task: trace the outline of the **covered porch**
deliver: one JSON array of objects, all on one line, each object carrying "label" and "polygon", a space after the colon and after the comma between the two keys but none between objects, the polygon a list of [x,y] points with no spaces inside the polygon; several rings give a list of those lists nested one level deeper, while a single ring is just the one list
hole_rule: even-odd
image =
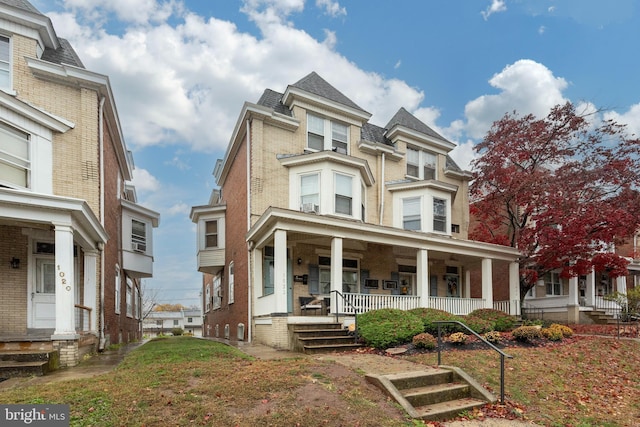
[{"label": "covered porch", "polygon": [[[477,308],[494,308],[494,284],[492,279],[494,264],[509,270],[509,288],[499,290],[500,295],[507,295],[508,303],[501,305],[512,314],[517,314],[517,305],[509,302],[519,300],[517,252],[512,248],[458,239],[445,235],[417,232],[271,207],[250,230],[248,236],[251,258],[250,281],[252,292],[251,316],[256,326],[256,338],[260,338],[261,325],[273,325],[274,318],[291,317],[307,322],[310,314],[316,317],[330,315],[347,316],[379,308],[397,308],[406,310],[418,307],[432,307],[463,315]],[[300,302],[301,297],[313,297],[322,309],[318,312],[309,313]]]}]

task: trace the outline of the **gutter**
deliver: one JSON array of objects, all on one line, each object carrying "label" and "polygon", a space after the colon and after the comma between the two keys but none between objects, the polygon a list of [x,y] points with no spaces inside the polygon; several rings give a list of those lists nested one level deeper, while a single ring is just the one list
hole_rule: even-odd
[{"label": "gutter", "polygon": [[[105,97],[102,95],[99,105],[99,133],[100,185],[100,222],[104,228],[105,215],[104,213],[105,205],[104,183],[105,181],[104,174],[104,133],[103,122]],[[100,290],[100,317],[99,340],[98,351],[104,351],[106,342],[104,325],[105,321],[104,311],[105,307],[104,301],[105,293],[105,258],[104,245],[100,245],[100,250],[100,271],[100,280],[99,284]]]}]

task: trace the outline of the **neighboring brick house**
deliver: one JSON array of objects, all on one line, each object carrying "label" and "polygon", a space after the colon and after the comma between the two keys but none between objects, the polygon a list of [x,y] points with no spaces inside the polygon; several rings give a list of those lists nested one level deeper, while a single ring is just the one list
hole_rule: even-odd
[{"label": "neighboring brick house", "polygon": [[[261,342],[279,348],[290,348],[289,326],[298,322],[332,321],[337,313],[346,323],[355,311],[383,307],[435,307],[463,315],[477,308],[497,307],[512,312],[519,297],[516,249],[468,240],[468,184],[472,174],[460,169],[448,154],[455,146],[401,107],[384,128],[368,123],[371,115],[313,72],[281,92],[266,89],[257,103],[245,102],[223,159],[218,161],[213,172],[219,188],[213,191],[207,205],[192,207],[191,218],[197,225],[197,265],[203,276],[204,335]],[[493,301],[492,266],[508,268],[510,280],[505,301]],[[316,298],[320,309],[301,310],[306,297]],[[471,280],[473,270],[479,272],[479,280]]]},{"label": "neighboring brick house", "polygon": [[132,180],[133,161],[124,141],[115,103],[108,77],[86,69],[68,42],[57,36],[50,20],[25,0],[0,0],[0,261],[0,290],[4,300],[0,310],[0,343],[38,341],[61,351],[61,365],[75,365],[83,353],[114,343],[127,342],[141,338],[141,278],[152,276],[153,250],[153,228],[158,226],[159,215],[137,203],[135,189],[128,182]]}]

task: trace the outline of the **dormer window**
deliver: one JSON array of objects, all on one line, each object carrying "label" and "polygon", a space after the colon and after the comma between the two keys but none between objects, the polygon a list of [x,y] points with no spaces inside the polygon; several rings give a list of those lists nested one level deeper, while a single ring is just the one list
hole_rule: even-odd
[{"label": "dormer window", "polygon": [[424,180],[436,179],[436,172],[437,158],[435,154],[425,151],[410,147],[407,147],[407,157],[406,155],[407,165],[406,174],[411,177]]},{"label": "dormer window", "polygon": [[307,148],[316,151],[332,150],[339,153],[348,154],[348,126],[344,124],[326,119],[312,114],[307,114],[307,134],[308,132]]},{"label": "dormer window", "polygon": [[10,52],[10,39],[4,36],[0,36],[0,88],[5,89],[11,89],[11,75]]}]

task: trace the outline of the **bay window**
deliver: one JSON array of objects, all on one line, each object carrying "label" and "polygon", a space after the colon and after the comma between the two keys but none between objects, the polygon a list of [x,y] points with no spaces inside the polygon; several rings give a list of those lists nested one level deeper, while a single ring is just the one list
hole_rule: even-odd
[{"label": "bay window", "polygon": [[301,201],[300,199],[301,210],[308,212],[312,211],[318,213],[319,209],[319,174],[314,174],[300,176],[300,191]]},{"label": "bay window", "polygon": [[144,222],[132,219],[132,231],[131,235],[132,249],[137,252],[146,252],[146,225]]},{"label": "bay window", "polygon": [[214,248],[218,247],[218,220],[212,220],[210,221],[206,221],[205,226],[205,248]]},{"label": "bay window", "polygon": [[445,232],[448,229],[446,228],[447,222],[447,201],[443,199],[433,198],[433,231]]},{"label": "bay window", "polygon": [[335,180],[335,213],[339,214],[352,215],[353,190],[352,189],[352,177],[345,175],[336,173],[334,174]]},{"label": "bay window", "polygon": [[31,168],[29,150],[29,135],[26,133],[0,122],[0,185],[17,186],[25,188],[29,188],[29,173]]},{"label": "bay window", "polygon": [[421,224],[420,205],[421,199],[418,197],[414,198],[407,198],[403,199],[402,213],[403,217],[403,228],[407,230],[421,230]]},{"label": "bay window", "polygon": [[274,250],[273,246],[266,246],[263,251],[263,296],[270,295],[274,293],[274,269],[275,263],[274,254]]},{"label": "bay window", "polygon": [[10,43],[10,39],[4,36],[0,36],[0,88],[7,89],[11,89],[11,82]]}]

